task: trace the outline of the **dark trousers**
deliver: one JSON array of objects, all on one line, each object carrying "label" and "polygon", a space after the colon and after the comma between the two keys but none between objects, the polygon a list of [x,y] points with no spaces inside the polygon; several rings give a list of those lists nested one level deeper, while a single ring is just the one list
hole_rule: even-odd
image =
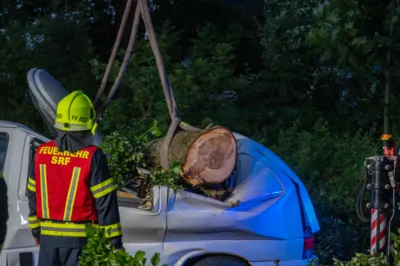
[{"label": "dark trousers", "polygon": [[50,247],[46,247],[40,246],[38,266],[77,266],[79,261],[79,257],[82,253],[82,249],[74,248],[62,248]]}]

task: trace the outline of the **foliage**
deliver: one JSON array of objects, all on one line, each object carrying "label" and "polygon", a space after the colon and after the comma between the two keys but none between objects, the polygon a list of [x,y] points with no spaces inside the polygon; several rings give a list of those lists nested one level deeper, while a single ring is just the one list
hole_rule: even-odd
[{"label": "foliage", "polygon": [[392,263],[388,262],[390,261],[385,255],[385,253],[381,253],[377,256],[373,256],[365,254],[357,253],[351,260],[347,262],[343,262],[337,259],[334,259],[334,265],[337,266],[365,266],[363,265],[379,266],[400,265],[400,229],[398,229],[396,233],[391,233],[391,239],[393,242],[391,246],[392,250]]},{"label": "foliage", "polygon": [[[382,2],[371,5],[370,3],[364,4],[356,0],[347,1],[335,0],[319,5],[315,12],[316,20],[315,26],[311,30],[308,36],[309,42],[313,45],[315,54],[319,59],[324,70],[319,73],[320,79],[336,80],[331,97],[340,97],[340,103],[337,107],[337,112],[342,115],[353,115],[354,121],[358,127],[371,127],[371,119],[376,120],[381,116],[381,112],[377,112],[382,106],[379,100],[383,89],[382,85],[385,81],[381,71],[385,65],[386,49],[387,34],[382,26],[382,19],[385,19],[386,3]],[[371,16],[381,18],[380,22],[371,24]],[[373,30],[373,36],[371,32],[371,26]]]},{"label": "foliage", "polygon": [[[320,1],[316,0],[310,0],[287,1],[274,0],[265,2],[265,23],[259,25],[260,42],[262,46],[262,61],[263,67],[259,73],[250,73],[250,86],[240,101],[243,108],[243,115],[249,126],[253,131],[258,132],[262,130],[267,131],[268,137],[268,144],[273,143],[272,137],[276,136],[281,128],[287,128],[296,118],[301,121],[300,127],[312,127],[317,117],[318,113],[322,111],[318,105],[326,94],[321,97],[316,97],[317,89],[313,88],[313,79],[312,74],[318,65],[313,54],[313,48],[307,43],[307,35],[313,25],[315,19],[313,11]],[[260,129],[260,124],[267,125],[273,125],[273,127],[264,127]]]},{"label": "foliage", "polygon": [[365,157],[378,153],[378,146],[368,135],[359,133],[355,135],[332,133],[325,124],[323,119],[319,119],[311,131],[299,131],[297,121],[289,130],[281,130],[277,143],[271,147],[299,176],[304,183],[314,203],[321,225],[321,231],[316,242],[316,248],[323,264],[331,261],[332,256],[339,258],[349,258],[359,248],[367,243],[364,239],[369,236],[366,230],[361,230],[354,209],[357,190],[362,180],[364,171],[363,166],[363,161]]},{"label": "foliage", "polygon": [[354,226],[354,223],[345,222],[336,217],[328,216],[325,213],[325,216],[320,215],[319,218],[321,229],[316,238],[315,247],[321,264],[326,265],[332,265],[332,258],[345,260],[351,258],[356,251],[363,250],[369,246],[369,227],[364,230],[358,230],[358,227]]},{"label": "foliage", "polygon": [[144,144],[138,141],[134,143],[131,142],[125,137],[116,132],[109,134],[105,137],[101,144],[101,147],[108,156],[108,165],[111,173],[119,189],[123,188],[126,183],[130,180],[134,178],[134,175],[136,167],[146,167],[145,156],[144,150],[145,148]]},{"label": "foliage", "polygon": [[101,147],[108,156],[108,164],[111,174],[114,178],[119,189],[121,189],[131,180],[137,177],[138,173],[136,169],[137,167],[150,169],[150,181],[151,185],[170,186],[175,191],[178,189],[182,189],[183,187],[180,183],[180,179],[178,175],[178,170],[180,166],[173,163],[170,169],[165,170],[153,165],[150,160],[150,154],[146,144],[151,140],[160,136],[161,134],[156,121],[153,121],[152,126],[143,133],[135,135],[131,132],[127,134],[128,136],[123,135],[124,131],[118,132],[113,132],[105,137],[101,143]]},{"label": "foliage", "polygon": [[176,193],[178,189],[183,189],[184,185],[180,182],[181,180],[177,172],[172,169],[166,169],[168,170],[160,169],[154,169],[151,173],[150,179],[150,183],[153,185],[167,186],[171,188]]},{"label": "foliage", "polygon": [[[171,74],[171,81],[175,88],[176,94],[179,100],[179,109],[185,121],[198,125],[206,117],[210,117],[216,123],[223,123],[230,128],[234,128],[237,124],[237,119],[240,119],[240,114],[238,109],[235,104],[236,96],[229,97],[229,94],[224,95],[223,92],[232,91],[237,95],[241,95],[246,89],[248,79],[244,76],[234,76],[233,74],[235,67],[232,63],[234,57],[233,53],[235,45],[219,40],[217,31],[210,27],[203,27],[198,30],[196,39],[191,40],[192,45],[183,64],[184,69],[175,69]],[[198,110],[193,113],[192,110]]]},{"label": "foliage", "polygon": [[156,121],[153,121],[152,126],[142,133],[134,130],[129,131],[127,130],[112,131],[109,135],[106,135],[101,144],[101,147],[108,156],[108,164],[111,173],[114,178],[119,189],[123,188],[125,184],[137,175],[136,167],[148,167],[149,156],[146,143],[152,139],[160,136],[161,134]]},{"label": "foliage", "polygon": [[284,159],[287,164],[301,177],[317,205],[318,212],[328,214],[333,212],[338,215],[342,214],[344,219],[348,218],[348,210],[352,210],[355,205],[355,196],[357,193],[357,187],[361,183],[364,172],[363,165],[363,161],[365,157],[377,154],[378,150],[378,143],[374,143],[368,135],[360,133],[352,136],[349,134],[335,134],[330,131],[321,118],[310,131],[298,131],[298,126],[297,122],[288,130],[283,130],[280,132],[278,142],[270,148]]},{"label": "foliage", "polygon": [[[90,93],[92,82],[88,79],[90,71],[88,61],[93,55],[93,49],[90,39],[87,34],[85,23],[79,22],[82,17],[81,12],[67,13],[62,16],[57,14],[44,14],[32,21],[23,21],[15,19],[4,11],[0,17],[1,28],[0,33],[0,57],[2,58],[0,68],[0,102],[3,107],[0,111],[0,119],[7,119],[40,128],[41,124],[34,123],[36,119],[32,104],[28,97],[26,89],[26,75],[29,69],[36,67],[47,69],[68,88],[83,88]],[[75,42],[69,42],[72,37]]]},{"label": "foliage", "polygon": [[[234,108],[233,101],[229,96],[225,97],[222,92],[230,90],[238,93],[245,88],[247,83],[246,78],[242,76],[236,77],[232,76],[235,68],[232,64],[234,46],[218,40],[217,32],[211,28],[205,27],[199,29],[197,38],[190,40],[193,44],[185,58],[172,58],[171,55],[177,54],[176,47],[179,40],[179,33],[166,21],[159,30],[158,41],[162,52],[165,66],[170,75],[170,79],[178,102],[180,116],[186,121],[199,126],[205,117],[211,117],[216,123],[223,122],[228,126],[234,127],[237,123],[238,110]],[[136,43],[126,72],[118,93],[119,97],[109,109],[105,120],[112,118],[107,124],[115,125],[117,121],[120,128],[129,125],[133,128],[138,121],[158,120],[161,130],[166,130],[169,123],[169,116],[154,57],[149,42],[140,36]],[[105,68],[106,64],[97,60],[91,60],[92,70],[97,79],[100,79]],[[115,81],[121,61],[117,60],[113,66],[110,80]],[[125,50],[121,50],[120,55],[124,54]]]},{"label": "foliage", "polygon": [[[146,253],[142,251],[137,251],[135,255],[132,256],[124,250],[121,249],[117,250],[112,246],[109,239],[105,237],[105,233],[104,229],[95,227],[89,224],[86,229],[88,240],[87,244],[84,247],[79,262],[78,266],[121,266],[125,265],[140,266],[146,266],[147,258],[145,257]],[[157,266],[160,262],[160,254],[156,252],[153,256],[150,261],[152,266]]]},{"label": "foliage", "polygon": [[[106,119],[112,118],[112,124],[115,125],[114,119],[119,117],[120,115],[127,116],[131,118],[140,118],[143,120],[148,118],[157,120],[161,124],[167,124],[169,117],[155,60],[149,42],[140,35],[137,39],[126,71],[118,92],[120,98],[117,103],[119,108]],[[174,63],[169,55],[174,54],[173,49],[177,47],[178,34],[170,24],[166,22],[159,31],[158,38],[160,49],[163,54],[164,63],[166,68],[180,68],[176,61]],[[91,60],[92,70],[96,78],[100,80],[107,64],[95,59]],[[115,60],[111,73],[110,79],[113,83],[117,76],[122,60]],[[123,57],[125,50],[120,50],[119,54],[119,58]],[[132,122],[128,118],[126,122]]]},{"label": "foliage", "polygon": [[369,255],[359,253],[355,253],[357,254],[348,262],[342,262],[338,260],[334,259],[334,265],[337,266],[362,266],[366,265],[377,266],[387,266],[391,265],[387,263],[386,258],[382,252],[379,256],[374,257]]}]

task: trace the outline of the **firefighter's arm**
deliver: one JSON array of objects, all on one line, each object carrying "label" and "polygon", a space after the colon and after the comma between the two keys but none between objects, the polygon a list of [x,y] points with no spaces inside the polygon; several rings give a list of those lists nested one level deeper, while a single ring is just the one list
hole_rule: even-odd
[{"label": "firefighter's arm", "polygon": [[38,218],[37,220],[36,211],[36,186],[34,168],[34,161],[33,161],[30,166],[27,184],[28,197],[29,209],[29,213],[28,217],[29,227],[32,231],[32,235],[38,240],[40,236],[40,224]]},{"label": "firefighter's arm", "polygon": [[100,226],[105,229],[107,237],[111,238],[111,242],[116,249],[122,248],[122,234],[118,207],[116,185],[110,174],[105,155],[99,148],[92,157],[90,185],[90,189],[95,200],[98,217],[98,221]]}]

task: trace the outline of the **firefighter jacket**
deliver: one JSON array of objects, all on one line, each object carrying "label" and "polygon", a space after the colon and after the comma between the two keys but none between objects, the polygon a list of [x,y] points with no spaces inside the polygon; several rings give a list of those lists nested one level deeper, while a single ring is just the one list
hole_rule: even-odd
[{"label": "firefighter jacket", "polygon": [[40,237],[40,245],[70,248],[81,248],[86,242],[85,225],[90,223],[100,227],[106,229],[106,236],[110,238],[116,248],[122,247],[122,236],[115,183],[109,172],[104,154],[101,150],[94,146],[89,146],[73,153],[66,151],[59,152],[54,140],[39,146],[34,159],[34,166],[28,179],[27,185],[30,211],[28,219],[32,234],[36,237]]}]

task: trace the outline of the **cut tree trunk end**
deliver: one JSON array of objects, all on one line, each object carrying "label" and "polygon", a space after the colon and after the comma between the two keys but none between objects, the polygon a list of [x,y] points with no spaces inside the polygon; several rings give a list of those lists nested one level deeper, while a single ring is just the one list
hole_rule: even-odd
[{"label": "cut tree trunk end", "polygon": [[226,180],[231,174],[235,168],[237,155],[237,143],[231,131],[223,127],[218,127],[209,130],[201,134],[193,143],[189,148],[184,162],[181,168],[180,176],[188,183],[194,186],[199,186],[205,184],[219,184]]},{"label": "cut tree trunk end", "polygon": [[[203,184],[216,184],[221,183],[229,177],[233,171],[235,167],[237,155],[237,145],[236,140],[230,130],[224,127],[217,126],[198,132],[178,131],[171,141],[168,154],[169,163],[177,162],[181,164],[180,176],[184,181],[193,186],[199,186]],[[159,152],[163,142],[162,139],[149,143],[149,146],[153,163],[158,167],[161,163]]]}]

